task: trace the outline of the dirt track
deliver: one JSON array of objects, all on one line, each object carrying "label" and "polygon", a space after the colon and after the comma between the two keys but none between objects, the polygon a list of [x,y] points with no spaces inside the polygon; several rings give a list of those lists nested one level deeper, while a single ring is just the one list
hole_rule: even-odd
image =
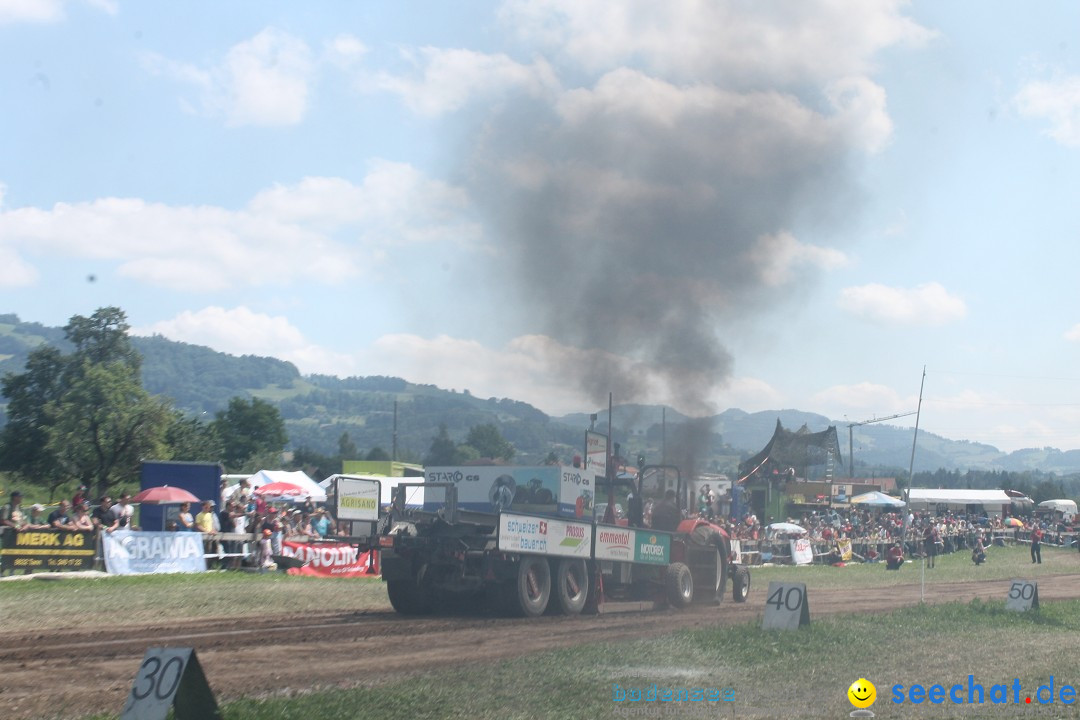
[{"label": "dirt track", "polygon": [[[62,715],[75,717],[96,712],[120,711],[146,648],[153,646],[194,647],[219,701],[245,696],[311,689],[306,679],[301,688],[294,677],[319,678],[319,687],[351,687],[464,662],[485,663],[550,649],[658,635],[679,628],[695,628],[752,621],[763,612],[765,588],[755,586],[746,605],[737,605],[728,600],[720,607],[696,607],[689,610],[606,614],[590,617],[546,617],[535,620],[461,617],[403,619],[390,612],[235,618],[125,627],[119,639],[116,628],[28,633],[0,633],[0,717],[10,720]],[[919,603],[918,584],[857,590],[814,590],[809,596],[812,617],[841,613],[882,611]],[[1008,580],[935,584],[926,586],[926,602],[966,601],[976,598],[1003,599],[1008,589]],[[1080,598],[1080,575],[1054,575],[1039,578],[1040,599]],[[393,652],[385,651],[392,640]]]}]

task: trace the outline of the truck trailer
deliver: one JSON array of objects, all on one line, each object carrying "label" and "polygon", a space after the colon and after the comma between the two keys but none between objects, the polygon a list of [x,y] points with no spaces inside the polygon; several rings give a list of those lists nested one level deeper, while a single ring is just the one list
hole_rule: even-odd
[{"label": "truck trailer", "polygon": [[[602,479],[586,477],[580,468],[487,466],[429,469],[423,483],[399,483],[387,518],[379,523],[382,572],[392,607],[402,615],[421,615],[444,609],[486,607],[503,615],[537,616],[547,613],[575,614],[601,611],[611,603],[630,602],[642,607],[666,605],[682,608],[694,603],[718,603],[730,582],[735,602],[745,602],[750,584],[749,569],[734,562],[727,531],[703,518],[685,516],[671,531],[650,527],[645,506],[660,502],[668,488],[674,491],[681,512],[689,505],[688,490],[675,467],[644,467],[635,481],[621,480],[630,510],[628,525],[616,524],[612,518],[595,519],[592,502]],[[424,488],[424,507],[408,507],[404,499],[411,486]],[[608,480],[608,502],[615,496]]]}]

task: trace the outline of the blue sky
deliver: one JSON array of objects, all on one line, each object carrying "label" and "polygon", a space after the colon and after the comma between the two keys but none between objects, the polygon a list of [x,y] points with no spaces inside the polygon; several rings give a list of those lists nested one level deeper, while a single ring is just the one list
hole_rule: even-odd
[{"label": "blue sky", "polygon": [[796,408],[851,422],[915,410],[923,365],[927,371],[921,426],[931,432],[1000,446],[1080,448],[1080,307],[1077,274],[1080,168],[1080,7],[1074,3],[1009,4],[812,0],[802,2],[546,0],[490,2],[231,2],[139,3],[122,0],[0,0],[0,310],[52,326],[110,303],[124,308],[136,332],[293,361],[304,373],[396,375],[480,395],[523,399],[552,414],[596,410],[612,391],[619,402],[667,402],[690,413]]}]

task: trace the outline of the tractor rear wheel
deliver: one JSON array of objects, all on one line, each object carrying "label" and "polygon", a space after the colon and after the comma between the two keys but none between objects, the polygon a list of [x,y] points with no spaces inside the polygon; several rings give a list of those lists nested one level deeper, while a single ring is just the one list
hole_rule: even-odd
[{"label": "tractor rear wheel", "polygon": [[589,575],[585,560],[579,559],[561,559],[556,563],[554,584],[556,605],[560,612],[567,615],[575,615],[581,613],[586,604],[589,592]]},{"label": "tractor rear wheel", "polygon": [[675,608],[685,608],[691,604],[694,594],[694,586],[692,574],[688,566],[680,562],[675,562],[668,566],[665,580],[668,602]]}]

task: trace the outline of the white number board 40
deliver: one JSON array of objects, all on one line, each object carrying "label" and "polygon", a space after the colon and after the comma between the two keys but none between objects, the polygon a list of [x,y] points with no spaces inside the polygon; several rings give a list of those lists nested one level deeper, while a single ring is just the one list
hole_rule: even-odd
[{"label": "white number board 40", "polygon": [[777,629],[786,630],[797,629],[802,626],[810,624],[809,607],[805,583],[786,583],[772,580],[769,585],[764,616],[761,629]]}]

